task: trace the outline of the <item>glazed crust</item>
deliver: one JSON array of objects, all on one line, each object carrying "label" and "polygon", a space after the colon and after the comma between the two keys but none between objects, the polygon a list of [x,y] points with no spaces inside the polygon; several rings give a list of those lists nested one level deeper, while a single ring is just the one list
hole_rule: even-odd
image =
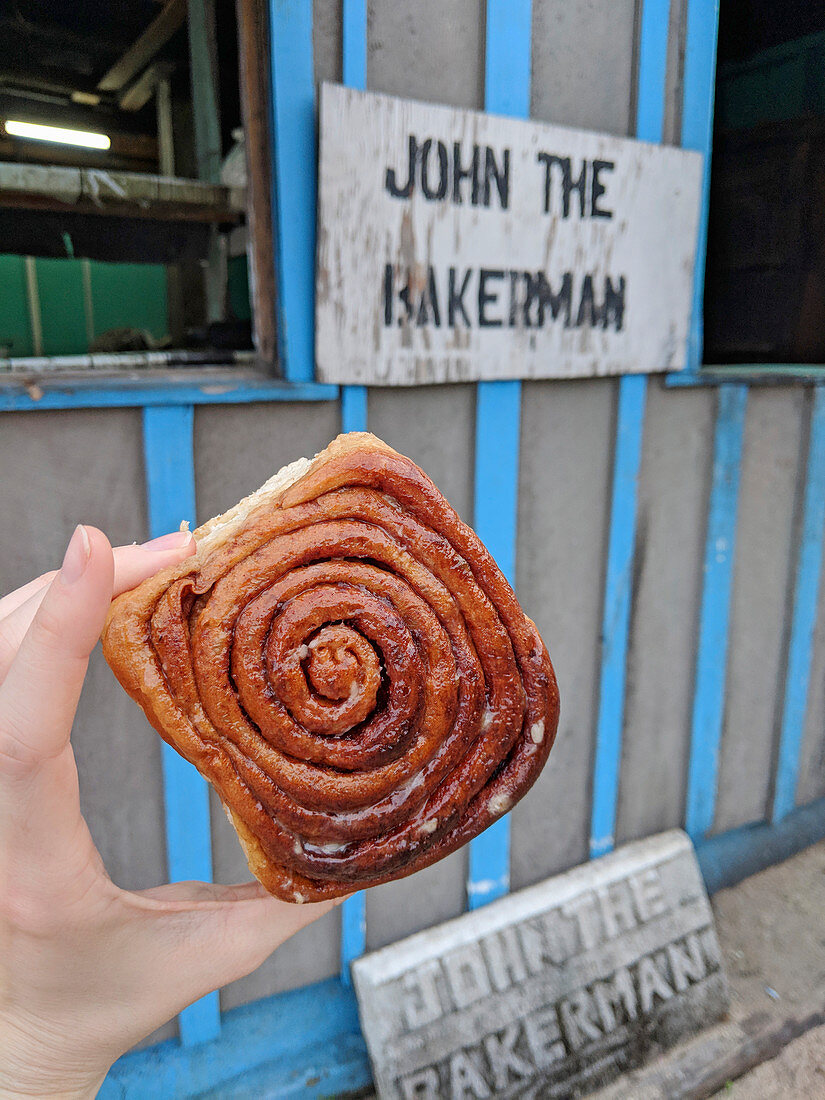
[{"label": "glazed crust", "polygon": [[240,504],[194,531],[197,553],[114,600],[103,634],[103,653],[123,687],[140,704],[156,731],[213,784],[235,827],[254,876],[275,896],[294,903],[330,898],[411,874],[456,850],[510,809],[537,779],[553,743],[560,711],[557,684],[545,645],[486,549],[417,466],[369,433],[341,435],[311,461],[292,463]]}]

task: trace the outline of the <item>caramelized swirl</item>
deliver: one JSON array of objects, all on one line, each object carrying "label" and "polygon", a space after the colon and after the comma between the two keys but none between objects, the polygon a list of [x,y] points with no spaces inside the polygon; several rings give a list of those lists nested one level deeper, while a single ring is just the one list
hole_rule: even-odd
[{"label": "caramelized swirl", "polygon": [[418,467],[368,434],[338,437],[289,488],[250,499],[250,509],[198,530],[198,555],[116,600],[104,633],[104,653],[124,687],[141,705],[158,732],[207,777],[231,814],[254,873],[270,892],[289,901],[321,900],[412,873],[454,851],[511,808],[535,780],[549,753],[558,721],[558,695],[553,669],[542,640],[485,548]]}]

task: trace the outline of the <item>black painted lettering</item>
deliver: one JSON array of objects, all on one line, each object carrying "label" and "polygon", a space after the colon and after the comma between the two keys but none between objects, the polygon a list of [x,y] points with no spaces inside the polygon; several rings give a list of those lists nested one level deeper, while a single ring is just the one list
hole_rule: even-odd
[{"label": "black painted lettering", "polygon": [[463,299],[468,287],[472,274],[472,269],[467,269],[461,282],[460,288],[456,291],[456,271],[455,267],[450,267],[448,275],[448,327],[455,327],[457,313],[460,313],[465,325],[469,328],[471,324]]},{"label": "black painted lettering", "polygon": [[606,330],[612,323],[616,332],[622,331],[625,308],[626,276],[620,276],[618,280],[618,286],[615,286],[609,276],[605,278],[605,298],[603,314],[603,325]]},{"label": "black painted lettering", "polygon": [[512,270],[509,273],[509,304],[508,323],[511,328],[516,327],[518,320],[519,288],[519,284],[524,278],[524,273]]},{"label": "black painted lettering", "polygon": [[435,327],[441,327],[441,315],[436,286],[434,269],[431,265],[428,269],[428,276],[426,285],[422,292],[417,313],[416,323],[420,327],[432,322]]},{"label": "black painted lettering", "polygon": [[544,212],[549,214],[551,199],[551,185],[552,181],[551,174],[551,168],[554,163],[558,162],[558,158],[542,151],[537,154],[537,160],[544,165]]},{"label": "black painted lettering", "polygon": [[501,270],[482,269],[479,272],[478,301],[478,322],[480,327],[501,327],[503,323],[502,318],[492,318],[487,315],[487,307],[498,302],[498,289],[488,292],[487,287],[488,281],[503,280],[505,272]]},{"label": "black painted lettering", "polygon": [[495,187],[498,192],[500,207],[505,210],[509,208],[510,149],[504,149],[502,158],[503,162],[502,167],[497,164],[494,150],[486,146],[485,155],[484,188],[483,205],[488,208],[491,203],[491,183],[495,182]]},{"label": "black painted lettering", "polygon": [[408,144],[408,155],[407,180],[403,187],[399,185],[395,169],[387,167],[385,178],[385,188],[392,197],[406,199],[410,197],[413,191],[416,167],[419,151],[417,141],[414,135],[409,135]]},{"label": "black painted lettering", "polygon": [[481,186],[480,171],[480,150],[477,144],[473,144],[471,160],[469,166],[463,167],[461,160],[461,142],[453,142],[453,191],[452,196],[454,204],[463,204],[462,189],[462,180],[471,179],[470,204],[478,205]]},{"label": "black painted lettering", "polygon": [[615,162],[600,160],[594,160],[592,164],[591,187],[591,217],[596,218],[612,219],[614,212],[598,207],[598,201],[605,193],[606,189],[599,178],[602,171],[613,171],[615,167]]},{"label": "black painted lettering", "polygon": [[600,323],[602,318],[602,311],[595,301],[592,275],[588,274],[583,278],[578,312],[575,323],[576,327],[589,326],[594,327]]},{"label": "black painted lettering", "polygon": [[384,316],[384,322],[385,326],[391,325],[393,321],[394,272],[393,264],[386,264],[384,273],[383,288]]},{"label": "black painted lettering", "polygon": [[[434,143],[432,139],[428,139],[422,144],[421,155],[421,186],[424,197],[429,201],[441,200],[446,196],[449,184],[448,155],[445,145],[440,141]],[[431,178],[432,152],[434,144],[435,145],[438,168],[437,183],[433,187]]]},{"label": "black painted lettering", "polygon": [[533,325],[530,312],[534,302],[537,303],[535,323],[538,327],[544,327],[546,311],[548,307],[553,321],[557,320],[562,316],[565,329],[570,327],[572,302],[572,276],[570,272],[564,273],[559,290],[554,292],[544,273],[539,271],[534,277],[529,273],[525,273],[527,284],[527,292],[524,304],[524,320],[526,328]]},{"label": "black painted lettering", "polygon": [[579,175],[576,180],[572,180],[571,163],[570,158],[565,158],[566,168],[563,180],[563,213],[565,218],[569,217],[570,207],[570,197],[573,192],[578,193],[579,203],[579,213],[582,218],[585,214],[585,191],[587,175],[587,160],[583,161]]},{"label": "black painted lettering", "polygon": [[586,186],[588,170],[588,162],[584,159],[578,176],[574,181],[571,158],[540,152],[537,155],[537,160],[544,165],[545,172],[544,189],[544,212],[549,213],[551,209],[552,197],[552,167],[557,166],[561,173],[562,201],[562,214],[565,219],[570,216],[571,196],[574,192],[578,195],[580,216],[584,217],[586,213]]},{"label": "black painted lettering", "polygon": [[408,274],[408,280],[404,287],[400,290],[398,297],[404,307],[404,315],[398,317],[398,326],[401,327],[406,323],[410,324],[413,320],[413,314],[414,310],[412,300],[410,283]]}]

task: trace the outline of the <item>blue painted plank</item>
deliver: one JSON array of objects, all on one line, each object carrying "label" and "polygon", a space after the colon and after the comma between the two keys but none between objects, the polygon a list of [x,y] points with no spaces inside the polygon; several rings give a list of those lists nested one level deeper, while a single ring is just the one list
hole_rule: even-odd
[{"label": "blue painted plank", "polygon": [[270,0],[270,43],[273,131],[273,213],[277,272],[278,340],[283,375],[290,381],[311,381],[314,375],[314,304],[317,158],[316,149],[315,99],[312,39],[312,4],[304,0]]},{"label": "blue painted plank", "polygon": [[[195,518],[195,500],[193,438],[194,410],[191,406],[144,409],[143,424],[144,459],[150,536],[155,537],[178,528],[182,520],[193,522]],[[207,784],[195,769],[164,742],[161,746],[165,813],[165,835],[169,878],[172,882],[189,880],[212,881],[210,820]],[[179,1017],[181,1043],[188,1046],[212,1040],[220,1031],[219,997],[216,991],[184,1010]]]},{"label": "blue painted plank", "polygon": [[[336,1095],[369,1086],[371,1078],[366,1048],[360,1032],[355,994],[336,979],[332,979],[249,1004],[225,1013],[220,1037],[193,1050],[182,1047],[172,1040],[124,1056],[112,1067],[100,1092],[100,1100],[129,1100],[151,1096],[155,1100],[186,1100],[204,1096],[269,1096],[292,1100]],[[246,1093],[238,1091],[240,1075],[253,1074],[241,1080],[261,1082],[261,1076],[267,1066],[272,1069],[265,1092],[251,1087]]]},{"label": "blue painted plank", "polygon": [[689,334],[686,372],[696,372],[701,365],[703,345],[703,300],[709,200],[719,0],[688,0],[684,74],[683,112],[682,117],[682,147],[698,151],[704,154],[704,170],[695,267],[691,326]]},{"label": "blue painted plank", "polygon": [[707,839],[696,846],[697,857],[707,890],[711,893],[735,885],[744,879],[788,858],[807,847],[825,839],[825,797],[794,810],[777,823],[761,822],[740,827]]},{"label": "blue painted plank", "polygon": [[[520,381],[479,382],[476,400],[474,494],[474,527],[511,585],[515,587],[515,567],[521,400]],[[530,112],[532,0],[486,0],[485,108],[488,112],[527,118]],[[509,818],[503,817],[470,843],[467,891],[468,907],[473,910],[509,892],[510,844]]]},{"label": "blue painted plank", "polygon": [[[343,0],[342,55],[343,83],[350,87],[365,90],[367,78],[367,0]],[[350,963],[364,953],[366,946],[366,897],[362,891],[345,900],[341,909],[341,979],[347,987],[351,982]],[[367,388],[363,386],[344,386],[341,392],[341,432],[367,431]]]},{"label": "blue painted plank", "polygon": [[[350,972],[350,963],[365,952],[366,944],[366,917],[365,894],[359,893],[344,901],[341,910],[341,978],[347,986],[351,981]],[[367,388],[360,386],[348,386],[342,388],[341,414],[342,432],[367,431]]]},{"label": "blue painted plank", "polygon": [[642,8],[639,49],[639,67],[636,126],[636,137],[640,140],[658,143],[662,142],[665,107],[665,90],[670,0],[644,0]]},{"label": "blue painted plank", "polygon": [[646,395],[646,378],[642,376],[626,376],[620,381],[604,603],[603,608],[599,707],[597,724],[591,821],[590,855],[594,858],[613,850],[620,775],[625,699],[626,669],[632,590],[637,502],[637,487],[641,457]]},{"label": "blue painted plank", "polygon": [[363,955],[366,949],[366,894],[362,891],[346,899],[341,906],[341,946],[340,951],[341,979],[345,986],[351,985],[351,977],[350,966],[353,961]]},{"label": "blue painted plank", "polygon": [[[476,405],[476,435],[474,485],[474,527],[511,585],[515,587],[515,564],[517,525],[517,506],[521,400],[521,383],[516,381],[478,383]],[[504,816],[470,843],[467,893],[469,909],[475,909],[509,892],[510,841],[509,834],[509,818]]]},{"label": "blue painted plank", "polygon": [[343,59],[342,70],[343,84],[349,87],[364,90],[367,84],[367,0],[343,0],[342,23],[342,49]]},{"label": "blue painted plank", "polygon": [[81,408],[183,406],[207,404],[230,404],[277,401],[285,402],[328,401],[338,399],[338,386],[315,383],[290,384],[276,381],[234,382],[223,379],[213,382],[206,380],[197,385],[190,378],[181,382],[140,384],[135,382],[102,384],[96,380],[56,383],[44,380],[38,384],[42,394],[34,396],[22,386],[0,384],[0,411],[36,411]]},{"label": "blue painted plank", "polygon": [[[615,841],[626,687],[626,669],[632,587],[632,571],[635,542],[638,474],[641,460],[647,381],[644,376],[627,376],[620,379],[609,534],[602,626],[602,646],[591,818],[590,853],[593,859],[611,850]],[[640,33],[637,138],[652,142],[661,142],[664,116],[669,0],[644,0]]]},{"label": "blue painted plank", "polygon": [[517,381],[479,383],[477,390],[476,417],[476,442],[474,500],[474,527],[511,586],[515,586],[516,531],[521,402],[521,384]]},{"label": "blue painted plank", "polygon": [[686,810],[686,829],[695,843],[705,837],[713,822],[718,777],[719,753],[724,721],[729,622],[734,560],[739,482],[748,386],[732,383],[719,387],[711,490],[704,556],[703,581],[691,732]]},{"label": "blue painted plank", "polygon": [[486,20],[485,75],[485,108],[487,112],[528,119],[530,113],[532,15],[532,0],[487,0]]},{"label": "blue painted plank", "polygon": [[344,386],[341,391],[341,432],[358,432],[367,431],[367,388],[363,386]]},{"label": "blue painted plank", "polygon": [[795,806],[808,697],[825,533],[825,385],[814,388],[801,534],[796,574],[793,612],[787,666],[776,780],[773,805],[773,820],[778,821],[791,812]]}]

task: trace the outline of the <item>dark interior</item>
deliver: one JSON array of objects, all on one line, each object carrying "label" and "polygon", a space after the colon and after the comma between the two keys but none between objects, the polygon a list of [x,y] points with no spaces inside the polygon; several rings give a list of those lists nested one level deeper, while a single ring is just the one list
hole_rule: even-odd
[{"label": "dark interior", "polygon": [[825,46],[825,5],[807,0],[721,0],[704,317],[704,361],[708,364],[763,363],[825,364]]}]

